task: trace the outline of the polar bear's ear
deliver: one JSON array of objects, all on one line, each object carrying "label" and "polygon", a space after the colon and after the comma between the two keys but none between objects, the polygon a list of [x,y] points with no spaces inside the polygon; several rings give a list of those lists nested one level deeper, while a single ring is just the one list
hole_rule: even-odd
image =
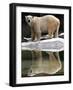
[{"label": "polar bear's ear", "polygon": [[31,17],[34,18],[34,16]]},{"label": "polar bear's ear", "polygon": [[25,18],[26,20],[27,16],[25,16]]}]

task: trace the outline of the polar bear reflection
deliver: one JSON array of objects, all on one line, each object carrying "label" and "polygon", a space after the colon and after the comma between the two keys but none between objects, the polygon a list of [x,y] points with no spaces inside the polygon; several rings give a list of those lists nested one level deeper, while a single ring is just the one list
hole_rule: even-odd
[{"label": "polar bear reflection", "polygon": [[46,56],[45,58],[41,57],[43,56],[41,51],[32,51],[32,64],[29,70],[28,71],[28,76],[33,76],[38,75],[38,77],[41,73],[42,77],[44,75],[50,75],[54,74],[60,70],[61,70],[62,66],[60,59],[59,54],[58,52],[46,52],[46,53],[48,57],[48,61]]}]

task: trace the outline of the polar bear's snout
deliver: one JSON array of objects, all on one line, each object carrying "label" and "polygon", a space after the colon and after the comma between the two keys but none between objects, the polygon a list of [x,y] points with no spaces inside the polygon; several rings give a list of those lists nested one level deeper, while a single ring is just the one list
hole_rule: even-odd
[{"label": "polar bear's snout", "polygon": [[28,20],[28,22],[29,24],[30,20]]}]

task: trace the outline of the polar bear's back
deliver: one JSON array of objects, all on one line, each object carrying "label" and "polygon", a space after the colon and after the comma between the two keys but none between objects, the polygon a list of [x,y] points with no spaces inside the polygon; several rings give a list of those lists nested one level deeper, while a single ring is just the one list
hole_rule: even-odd
[{"label": "polar bear's back", "polygon": [[43,32],[46,31],[47,31],[48,27],[50,28],[48,29],[53,28],[56,26],[57,26],[58,23],[60,23],[59,19],[52,15],[44,15],[46,16],[39,17],[40,25],[40,27]]},{"label": "polar bear's back", "polygon": [[43,20],[46,21],[44,20],[48,21],[46,20],[50,21],[54,21],[59,22],[59,19],[52,15],[46,15],[38,18],[40,18],[40,20]]}]

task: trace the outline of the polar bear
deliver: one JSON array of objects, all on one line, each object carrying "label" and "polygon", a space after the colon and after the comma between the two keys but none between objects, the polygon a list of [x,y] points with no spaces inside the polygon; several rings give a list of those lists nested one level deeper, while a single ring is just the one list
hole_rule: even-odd
[{"label": "polar bear", "polygon": [[27,15],[29,16],[25,16],[25,19],[27,23],[31,28],[32,41],[39,41],[42,33],[48,33],[48,36],[51,40],[51,38],[56,37],[54,38],[58,37],[58,35],[60,24],[60,20],[53,15],[49,15],[41,16],[42,17]]}]

